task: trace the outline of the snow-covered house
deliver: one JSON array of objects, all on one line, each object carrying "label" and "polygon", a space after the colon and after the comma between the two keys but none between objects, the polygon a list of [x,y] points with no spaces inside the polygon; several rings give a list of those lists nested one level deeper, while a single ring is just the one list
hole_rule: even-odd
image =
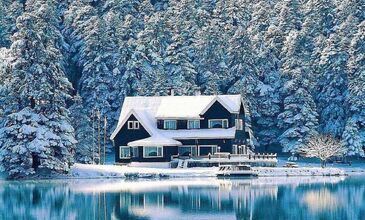
[{"label": "snow-covered house", "polygon": [[250,139],[250,133],[246,130],[244,102],[240,95],[218,95],[208,96],[199,95],[195,96],[164,96],[142,97],[126,97],[123,104],[117,127],[110,137],[114,144],[116,155],[116,163],[127,163],[135,161],[142,162],[167,162],[171,160],[172,156],[202,156],[219,152],[229,152],[235,154],[245,153]]}]

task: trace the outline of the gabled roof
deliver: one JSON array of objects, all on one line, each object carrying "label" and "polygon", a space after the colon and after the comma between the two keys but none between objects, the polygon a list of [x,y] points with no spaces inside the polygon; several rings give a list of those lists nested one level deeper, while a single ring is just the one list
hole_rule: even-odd
[{"label": "gabled roof", "polygon": [[151,136],[147,141],[155,141],[167,138],[163,142],[170,138],[170,144],[179,145],[173,138],[182,139],[187,135],[192,138],[204,138],[215,137],[219,133],[222,138],[230,138],[235,135],[233,129],[225,129],[193,130],[189,131],[185,130],[180,130],[168,131],[157,129],[157,119],[200,119],[202,114],[203,114],[217,101],[223,105],[226,109],[232,113],[238,113],[242,102],[241,95],[220,95],[202,96],[174,96],[130,97],[126,97],[123,104],[117,127],[111,135],[111,139],[113,140],[132,113],[136,117]]}]

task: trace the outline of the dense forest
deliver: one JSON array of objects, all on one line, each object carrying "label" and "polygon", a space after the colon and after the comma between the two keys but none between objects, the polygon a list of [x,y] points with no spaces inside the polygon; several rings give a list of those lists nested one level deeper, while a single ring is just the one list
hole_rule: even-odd
[{"label": "dense forest", "polygon": [[[348,155],[364,156],[365,136],[365,0],[153,0],[16,0],[1,0],[0,5],[0,119],[0,160],[11,173],[32,173],[32,162],[38,157],[42,158],[42,166],[61,171],[67,171],[67,165],[73,162],[74,153],[76,160],[89,161],[92,138],[94,112],[98,109],[102,118],[107,117],[107,135],[116,127],[119,112],[125,96],[167,95],[168,89],[174,88],[176,95],[193,95],[198,90],[203,94],[226,94],[239,93],[243,95],[249,107],[251,125],[257,141],[256,147],[294,153],[309,137],[320,133],[334,135],[348,148]],[[19,163],[26,164],[21,168],[17,167]]]}]

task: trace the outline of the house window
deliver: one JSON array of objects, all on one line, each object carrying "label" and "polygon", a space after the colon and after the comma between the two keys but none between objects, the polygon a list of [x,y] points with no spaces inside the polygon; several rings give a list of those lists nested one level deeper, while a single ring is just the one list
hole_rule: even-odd
[{"label": "house window", "polygon": [[197,146],[180,146],[178,149],[179,155],[182,156],[197,156]]},{"label": "house window", "polygon": [[213,155],[214,154],[217,152],[217,146],[215,145],[200,145],[199,148],[199,155],[201,156],[205,156],[209,154]]},{"label": "house window", "polygon": [[163,157],[163,147],[161,146],[157,146],[155,147],[143,147],[143,157],[146,158]]},{"label": "house window", "polygon": [[128,129],[139,129],[140,127],[140,125],[138,121],[128,121]]},{"label": "house window", "polygon": [[208,124],[209,128],[228,128],[228,119],[212,119],[208,121]]},{"label": "house window", "polygon": [[176,130],[177,126],[177,121],[175,120],[165,120],[164,123],[164,129],[171,130]]},{"label": "house window", "polygon": [[243,120],[241,119],[235,119],[235,124],[236,130],[243,130]]},{"label": "house window", "polygon": [[139,129],[140,125],[138,121],[134,121],[134,129]]},{"label": "house window", "polygon": [[130,147],[126,146],[120,146],[119,151],[119,155],[120,159],[129,159],[130,157]]},{"label": "house window", "polygon": [[187,124],[187,128],[190,129],[199,129],[200,127],[200,120],[188,120]]}]

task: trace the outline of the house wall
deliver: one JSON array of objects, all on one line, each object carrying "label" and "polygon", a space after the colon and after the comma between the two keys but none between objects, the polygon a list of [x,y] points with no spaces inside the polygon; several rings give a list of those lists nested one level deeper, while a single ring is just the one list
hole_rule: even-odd
[{"label": "house wall", "polygon": [[140,162],[170,162],[171,160],[171,156],[179,154],[178,153],[178,147],[174,146],[164,146],[163,149],[163,157],[149,158],[144,158],[143,155],[143,147],[141,146],[139,147],[138,148],[138,157],[133,157],[130,159],[121,159],[119,158],[119,154],[116,156],[118,157],[118,161],[117,162],[121,163]]},{"label": "house wall", "polygon": [[234,141],[233,139],[233,144],[239,144],[237,145],[247,144],[246,141],[246,140],[249,136],[245,130],[246,124],[244,111],[244,107],[243,106],[241,102],[241,105],[239,114],[233,115],[232,114],[233,120],[237,118],[238,119],[242,119],[243,121],[243,130],[236,130],[235,137]]},{"label": "house wall", "polygon": [[134,121],[138,121],[134,115],[131,115],[128,119],[127,121],[120,130],[118,134],[116,136],[114,140],[115,152],[115,161],[118,162],[125,162],[125,160],[121,160],[119,157],[119,146],[126,146],[129,142],[133,141],[150,137],[149,133],[144,128],[140,122],[140,128],[138,129],[132,130],[134,129],[128,129],[128,121],[132,120]]},{"label": "house wall", "polygon": [[234,125],[234,120],[232,120],[231,113],[221,104],[217,101],[201,116],[205,119],[201,120],[200,127],[203,129],[207,129],[208,127],[208,120],[211,119],[228,119],[228,123],[229,127],[233,127]]},{"label": "house wall", "polygon": [[184,145],[216,145],[221,147],[220,152],[232,152],[232,139],[191,139],[189,140],[177,140],[179,141]]}]

